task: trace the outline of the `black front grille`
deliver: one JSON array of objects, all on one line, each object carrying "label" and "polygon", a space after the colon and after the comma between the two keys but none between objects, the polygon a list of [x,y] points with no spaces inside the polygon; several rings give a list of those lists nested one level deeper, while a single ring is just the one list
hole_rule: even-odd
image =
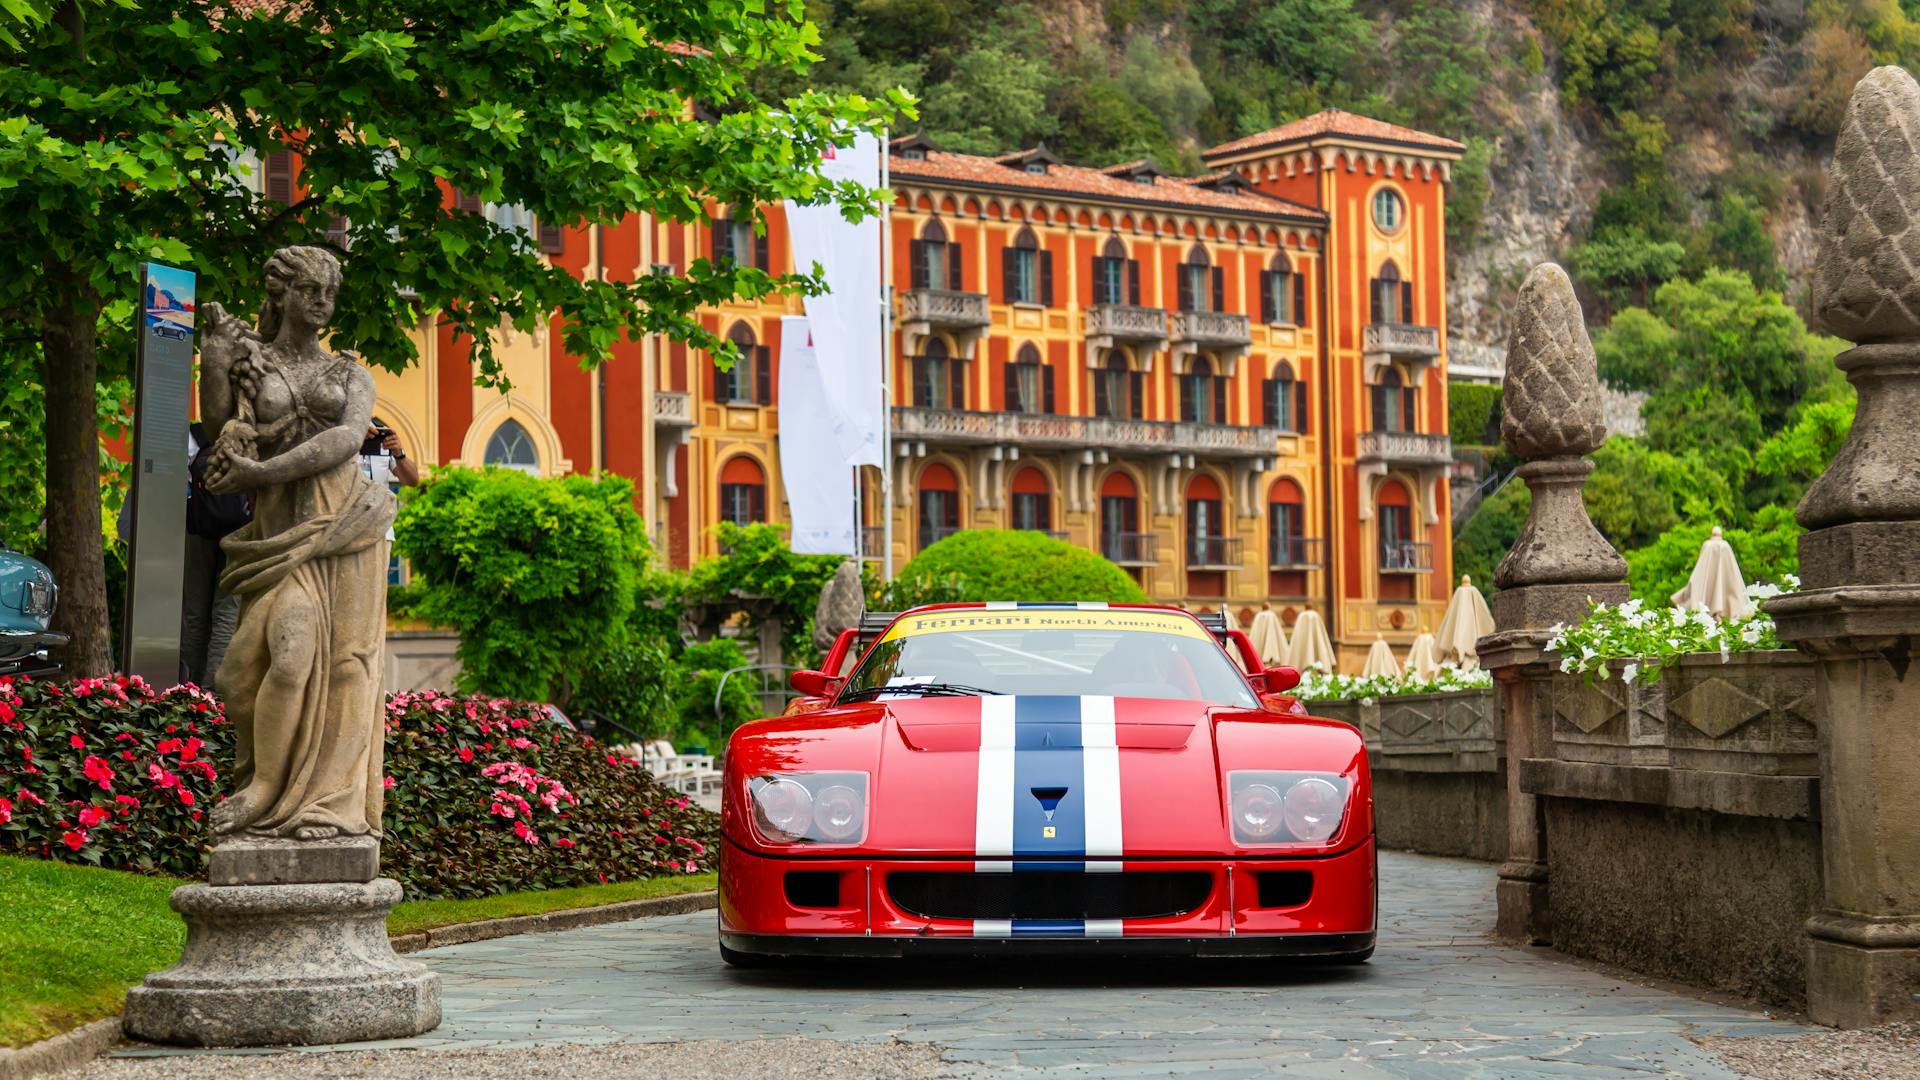
[{"label": "black front grille", "polygon": [[1212,888],[1212,876],[1201,871],[1096,873],[1049,871],[1001,873],[935,872],[900,872],[887,876],[887,889],[894,903],[909,913],[928,918],[963,919],[1113,919],[1169,917],[1192,911],[1206,902]]}]

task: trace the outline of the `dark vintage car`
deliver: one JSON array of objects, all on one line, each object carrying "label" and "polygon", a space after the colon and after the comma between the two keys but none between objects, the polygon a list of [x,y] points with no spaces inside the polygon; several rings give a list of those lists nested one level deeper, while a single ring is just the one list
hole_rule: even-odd
[{"label": "dark vintage car", "polygon": [[16,551],[0,547],[0,675],[51,675],[60,670],[55,652],[67,643],[67,635],[51,631],[49,626],[57,596],[57,589],[50,570],[40,562]]}]

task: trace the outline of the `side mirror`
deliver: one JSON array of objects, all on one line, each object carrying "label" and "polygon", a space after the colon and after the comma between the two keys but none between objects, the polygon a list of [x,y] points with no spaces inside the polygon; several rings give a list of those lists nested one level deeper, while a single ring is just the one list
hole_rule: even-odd
[{"label": "side mirror", "polygon": [[842,681],[819,670],[797,670],[789,676],[789,686],[803,696],[823,698],[833,696],[838,690]]},{"label": "side mirror", "polygon": [[1268,667],[1264,671],[1266,693],[1282,693],[1295,687],[1301,682],[1301,674],[1296,668],[1284,666]]}]

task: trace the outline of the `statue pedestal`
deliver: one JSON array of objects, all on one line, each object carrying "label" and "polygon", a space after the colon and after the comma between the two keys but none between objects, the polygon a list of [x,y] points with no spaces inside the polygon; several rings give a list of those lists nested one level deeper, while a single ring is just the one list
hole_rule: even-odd
[{"label": "statue pedestal", "polygon": [[127,1035],[154,1042],[207,1046],[306,1045],[410,1037],[435,1028],[441,1021],[439,976],[393,952],[386,931],[386,916],[403,895],[399,882],[383,878],[374,881],[264,885],[187,885],[173,892],[170,903],[187,923],[188,935],[181,961],[173,967],[154,974],[128,994],[123,1022]]}]

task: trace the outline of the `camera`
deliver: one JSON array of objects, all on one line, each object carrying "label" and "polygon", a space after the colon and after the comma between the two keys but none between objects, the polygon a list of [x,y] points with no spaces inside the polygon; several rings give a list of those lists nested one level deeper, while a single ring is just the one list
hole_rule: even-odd
[{"label": "camera", "polygon": [[384,425],[376,425],[376,435],[363,441],[360,453],[362,455],[376,455],[384,453],[382,444],[385,439],[392,434],[392,430]]}]

